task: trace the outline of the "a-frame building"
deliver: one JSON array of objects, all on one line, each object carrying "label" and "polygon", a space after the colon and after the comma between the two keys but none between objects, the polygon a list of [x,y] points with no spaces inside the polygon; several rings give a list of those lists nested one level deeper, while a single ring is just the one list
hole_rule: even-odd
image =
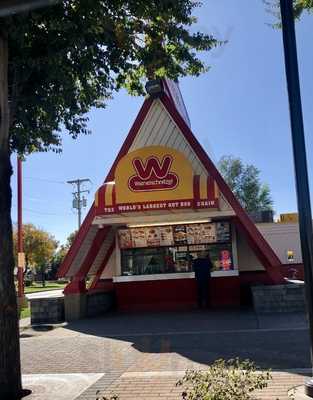
[{"label": "a-frame building", "polygon": [[[163,90],[158,96],[146,98],[103,184],[96,193],[95,200],[84,221],[59,271],[59,277],[72,278],[65,290],[65,295],[106,291],[114,291],[119,309],[127,310],[170,309],[192,307],[196,304],[196,290],[194,275],[192,271],[192,262],[202,251],[209,251],[214,266],[211,283],[211,305],[239,305],[248,286],[259,283],[279,284],[283,282],[281,271],[281,261],[244,210],[191,130],[188,116],[178,86],[165,79],[162,83]],[[90,283],[86,288],[86,277]]]}]

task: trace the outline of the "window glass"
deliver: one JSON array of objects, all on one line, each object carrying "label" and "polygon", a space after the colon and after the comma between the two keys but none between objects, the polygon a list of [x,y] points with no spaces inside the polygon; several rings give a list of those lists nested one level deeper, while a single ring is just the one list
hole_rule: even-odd
[{"label": "window glass", "polygon": [[167,226],[160,226],[142,227],[127,229],[121,229],[119,232],[119,242],[121,250],[122,275],[143,275],[169,273],[191,272],[193,269],[193,261],[201,255],[205,251],[209,251],[213,266],[213,271],[226,271],[234,269],[232,257],[231,228],[229,221],[216,221],[218,222]]},{"label": "window glass", "polygon": [[121,249],[122,275],[143,275],[169,273],[192,272],[192,263],[194,259],[198,258],[202,251],[209,251],[213,266],[213,271],[226,271],[234,269],[232,257],[232,248],[230,243],[219,244],[191,245],[176,246],[133,249]]}]

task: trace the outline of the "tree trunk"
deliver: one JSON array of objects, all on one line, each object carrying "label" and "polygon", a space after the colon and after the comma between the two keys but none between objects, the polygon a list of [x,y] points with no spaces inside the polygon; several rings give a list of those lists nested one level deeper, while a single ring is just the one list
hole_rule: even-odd
[{"label": "tree trunk", "polygon": [[8,43],[5,35],[0,31],[0,399],[7,400],[16,399],[20,399],[22,395],[20,359],[19,334],[16,294],[14,282],[14,266],[13,245],[11,212],[11,192],[10,181],[12,173],[12,169],[10,160],[9,139],[9,117],[8,94]]},{"label": "tree trunk", "polygon": [[42,264],[41,267],[41,274],[42,282],[42,286],[45,287],[45,268]]}]

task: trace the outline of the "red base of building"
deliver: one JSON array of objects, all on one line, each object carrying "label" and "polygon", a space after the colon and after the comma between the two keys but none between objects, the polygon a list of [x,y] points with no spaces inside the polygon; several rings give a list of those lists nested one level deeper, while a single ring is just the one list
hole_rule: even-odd
[{"label": "red base of building", "polygon": [[[132,282],[114,283],[117,301],[117,307],[119,311],[164,311],[189,310],[197,308],[197,296],[196,283],[194,279],[175,279],[171,280],[146,281]],[[213,308],[222,307],[236,307],[240,306],[240,282],[239,277],[227,277],[223,278],[212,278],[210,288],[210,303]]]}]

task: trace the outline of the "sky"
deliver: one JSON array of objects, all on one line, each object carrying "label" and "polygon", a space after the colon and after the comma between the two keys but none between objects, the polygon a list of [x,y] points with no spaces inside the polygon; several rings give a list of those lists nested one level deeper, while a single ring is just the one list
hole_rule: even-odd
[{"label": "sky", "polygon": [[[180,86],[190,116],[193,132],[206,150],[213,152],[215,162],[223,155],[233,155],[240,158],[246,163],[254,164],[261,172],[261,179],[270,186],[276,214],[297,211],[286,82],[281,31],[273,29],[269,24],[275,20],[266,11],[262,0],[205,0],[202,8],[196,11],[198,22],[195,29],[212,34],[227,44],[201,57],[211,66],[210,71],[197,78],[191,77],[181,79]],[[141,97],[132,97],[122,90],[109,101],[105,110],[92,110],[89,114],[89,128],[93,134],[73,139],[63,132],[63,154],[46,153],[29,155],[23,165],[23,223],[32,223],[50,232],[61,243],[65,242],[67,236],[77,228],[77,215],[72,208],[72,186],[65,182],[79,178],[89,178],[92,182],[85,185],[88,207],[82,212],[85,216],[94,198],[94,193],[103,181],[119,150],[143,101]],[[313,180],[313,76],[313,56],[312,47],[313,15],[304,17],[296,26],[300,74],[309,172],[312,188]],[[11,156],[15,174],[12,179],[13,197],[12,219],[16,222],[16,156]]]}]

